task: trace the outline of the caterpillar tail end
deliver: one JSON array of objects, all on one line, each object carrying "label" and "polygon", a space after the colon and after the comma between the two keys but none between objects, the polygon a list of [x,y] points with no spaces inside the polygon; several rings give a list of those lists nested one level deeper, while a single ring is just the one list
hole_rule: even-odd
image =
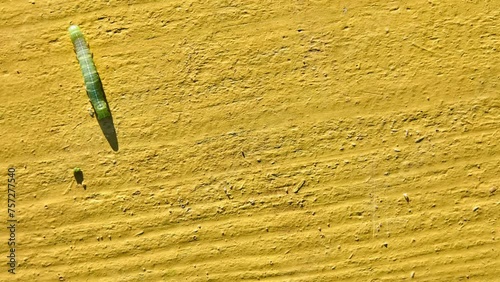
[{"label": "caterpillar tail end", "polygon": [[94,108],[98,121],[99,120],[109,117],[111,117],[111,114],[107,106],[108,105],[103,105],[98,108]]}]

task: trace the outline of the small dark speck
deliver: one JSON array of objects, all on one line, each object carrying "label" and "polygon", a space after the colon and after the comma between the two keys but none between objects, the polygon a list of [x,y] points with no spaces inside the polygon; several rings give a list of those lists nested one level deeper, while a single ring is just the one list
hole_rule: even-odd
[{"label": "small dark speck", "polygon": [[241,153],[244,158],[246,158],[245,153],[242,151]]},{"label": "small dark speck", "polygon": [[303,29],[299,29],[297,30],[299,33],[303,31]]},{"label": "small dark speck", "polygon": [[419,143],[425,139],[425,135],[424,137],[417,138],[415,141],[415,143]]}]

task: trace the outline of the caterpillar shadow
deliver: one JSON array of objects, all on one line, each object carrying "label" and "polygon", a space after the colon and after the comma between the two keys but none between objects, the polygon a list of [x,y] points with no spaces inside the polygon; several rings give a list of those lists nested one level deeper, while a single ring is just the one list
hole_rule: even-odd
[{"label": "caterpillar shadow", "polygon": [[114,151],[118,151],[119,148],[118,141],[116,133],[116,129],[115,129],[112,115],[109,117],[107,117],[100,120],[98,120],[99,125],[103,133],[109,144]]},{"label": "caterpillar shadow", "polygon": [[116,131],[113,120],[113,116],[108,102],[104,91],[101,84],[101,87],[105,102],[109,110],[111,116],[100,119],[97,119],[97,113],[95,116],[103,133],[109,144],[114,151],[118,151],[119,147],[118,142]]}]

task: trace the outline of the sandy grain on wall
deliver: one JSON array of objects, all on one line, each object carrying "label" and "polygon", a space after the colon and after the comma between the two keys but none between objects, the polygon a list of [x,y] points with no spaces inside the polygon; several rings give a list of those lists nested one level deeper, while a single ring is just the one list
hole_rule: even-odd
[{"label": "sandy grain on wall", "polygon": [[[17,168],[17,274],[10,275],[5,263],[0,272],[1,281],[375,281],[492,281],[500,275],[498,254],[500,149],[498,144],[500,112],[498,34],[499,5],[493,1],[416,1],[398,2],[264,1],[115,1],[86,2],[66,1],[6,1],[0,4],[0,124],[0,171],[7,179],[7,167]],[[66,29],[70,22],[80,25],[88,40],[112,111],[120,148],[113,152],[95,119],[90,118],[81,75]],[[83,169],[86,189],[75,184],[73,167]],[[6,204],[7,194],[3,193],[0,200]]]}]

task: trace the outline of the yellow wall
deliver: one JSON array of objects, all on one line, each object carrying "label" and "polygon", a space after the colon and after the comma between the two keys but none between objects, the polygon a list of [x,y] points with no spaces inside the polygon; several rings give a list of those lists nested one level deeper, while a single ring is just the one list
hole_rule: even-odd
[{"label": "yellow wall", "polygon": [[[256,281],[396,281],[413,279],[417,281],[491,281],[500,276],[500,263],[498,258],[500,154],[499,46],[498,42],[500,1],[132,1],[1,1],[0,6],[0,185],[7,188],[7,167],[16,167],[17,275],[8,274],[5,262],[0,269],[0,281]],[[90,117],[83,81],[67,30],[70,22],[80,25],[89,42],[113,116],[120,149],[113,151],[95,119]],[[6,263],[8,233],[1,227],[0,249]],[[86,189],[76,184],[72,168],[82,168]],[[7,219],[7,192],[0,194],[2,223]]]}]

